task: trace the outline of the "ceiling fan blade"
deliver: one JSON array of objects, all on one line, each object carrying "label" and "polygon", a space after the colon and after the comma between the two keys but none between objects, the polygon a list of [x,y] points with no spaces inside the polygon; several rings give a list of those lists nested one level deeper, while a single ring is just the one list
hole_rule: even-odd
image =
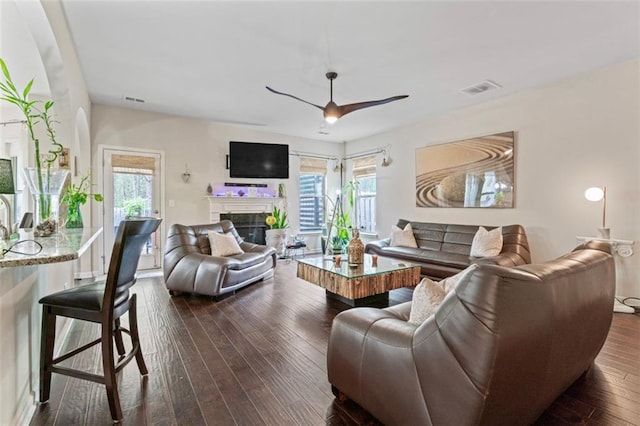
[{"label": "ceiling fan blade", "polygon": [[266,89],[273,93],[289,97],[313,106],[322,110],[324,110],[324,108],[320,106],[307,101],[290,94],[285,93],[277,91],[267,86],[266,85]]},{"label": "ceiling fan blade", "polygon": [[361,102],[357,103],[343,105],[338,107],[339,115],[341,117],[351,112],[361,109],[375,106],[384,104],[398,100],[403,99],[408,97],[410,95],[399,95],[388,98],[379,100]]}]

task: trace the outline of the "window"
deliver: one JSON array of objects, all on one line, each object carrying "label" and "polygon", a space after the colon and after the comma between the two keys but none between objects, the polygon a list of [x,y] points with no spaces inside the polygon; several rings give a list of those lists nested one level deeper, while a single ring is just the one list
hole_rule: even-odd
[{"label": "window", "polygon": [[376,156],[369,156],[360,158],[353,159],[353,176],[356,184],[355,205],[355,222],[358,226],[361,232],[376,232]]},{"label": "window", "polygon": [[300,226],[300,232],[308,232],[321,231],[324,225],[325,217],[325,179],[327,164],[327,160],[304,157],[301,157],[300,164],[299,190],[300,198],[299,208]]}]

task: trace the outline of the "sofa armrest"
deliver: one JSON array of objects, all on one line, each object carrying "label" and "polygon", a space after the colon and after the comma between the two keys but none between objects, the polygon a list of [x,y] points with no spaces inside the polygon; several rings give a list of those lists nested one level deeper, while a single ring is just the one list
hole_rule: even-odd
[{"label": "sofa armrest", "polygon": [[390,246],[390,238],[386,238],[386,239],[368,242],[365,246],[365,253],[382,254],[383,249]]},{"label": "sofa armrest", "polygon": [[183,250],[181,257],[177,250],[170,254],[178,257],[167,262],[168,255],[165,256],[165,264],[164,273],[165,283],[168,289],[173,290],[187,292],[193,292],[208,295],[214,295],[216,291],[220,289],[224,279],[228,264],[236,261],[232,258],[219,257],[193,252],[185,253]]},{"label": "sofa armrest", "polygon": [[[362,402],[363,392],[361,381],[363,374],[367,374],[363,366],[363,358],[371,351],[370,345],[380,346],[403,347],[410,352],[413,337],[416,327],[399,318],[391,311],[372,308],[354,308],[347,311],[343,311],[334,318],[330,335],[327,355],[328,381],[357,402]],[[395,366],[395,361],[390,363]]]}]

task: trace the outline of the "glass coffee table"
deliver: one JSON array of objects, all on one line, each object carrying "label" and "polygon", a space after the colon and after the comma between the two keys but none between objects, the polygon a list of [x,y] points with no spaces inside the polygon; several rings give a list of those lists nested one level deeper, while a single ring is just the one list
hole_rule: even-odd
[{"label": "glass coffee table", "polygon": [[394,289],[418,285],[420,278],[420,265],[389,258],[378,257],[376,266],[372,266],[372,255],[365,254],[364,263],[352,268],[344,259],[338,267],[332,259],[318,257],[299,259],[297,267],[297,277],[317,285],[325,289],[327,296],[338,300],[351,306],[388,306],[388,292]]}]

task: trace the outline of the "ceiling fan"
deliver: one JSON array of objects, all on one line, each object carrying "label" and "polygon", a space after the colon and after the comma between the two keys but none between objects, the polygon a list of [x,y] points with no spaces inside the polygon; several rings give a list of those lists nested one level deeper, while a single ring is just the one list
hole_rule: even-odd
[{"label": "ceiling fan", "polygon": [[385,99],[361,102],[338,106],[333,100],[333,80],[337,78],[338,74],[335,72],[329,72],[325,75],[330,81],[330,101],[323,107],[304,100],[293,95],[277,91],[267,86],[265,88],[273,93],[290,97],[313,106],[322,110],[326,121],[331,124],[336,122],[341,117],[351,112],[361,109],[379,105],[406,98],[409,96],[407,95],[401,95],[390,97]]}]

